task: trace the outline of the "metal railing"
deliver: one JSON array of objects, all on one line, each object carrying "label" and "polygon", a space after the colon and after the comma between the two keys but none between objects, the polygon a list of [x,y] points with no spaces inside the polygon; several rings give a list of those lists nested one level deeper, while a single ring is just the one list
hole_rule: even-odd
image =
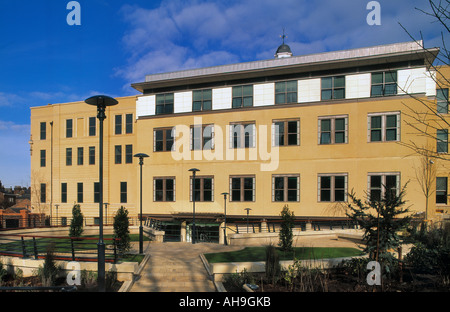
[{"label": "metal railing", "polygon": [[62,292],[74,292],[78,289],[77,288],[76,286],[46,286],[48,287],[42,286],[19,286],[15,287],[0,287],[0,292],[17,292],[15,291],[24,292],[31,292],[35,291],[39,292],[43,291]]},{"label": "metal railing", "polygon": [[[8,256],[12,256],[24,258],[45,259],[48,252],[51,251],[55,260],[78,261],[97,261],[98,251],[98,237],[82,237],[78,238],[74,237],[44,236],[34,235],[0,234],[0,255]],[[105,245],[105,261],[116,263],[118,259],[117,244],[118,238],[103,238]]]}]

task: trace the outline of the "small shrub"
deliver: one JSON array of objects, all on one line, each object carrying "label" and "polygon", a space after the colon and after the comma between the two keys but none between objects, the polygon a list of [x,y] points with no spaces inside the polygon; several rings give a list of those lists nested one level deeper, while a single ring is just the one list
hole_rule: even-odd
[{"label": "small shrub", "polygon": [[127,209],[121,206],[116,213],[114,217],[114,233],[116,238],[119,238],[119,241],[117,242],[118,254],[122,255],[129,251],[131,247],[130,241],[129,228],[129,222],[128,213]]},{"label": "small shrub", "polygon": [[82,287],[87,289],[96,287],[97,283],[98,276],[97,272],[92,271],[82,270],[81,273],[81,285]]},{"label": "small shrub", "polygon": [[285,205],[282,210],[281,213],[282,221],[280,230],[279,235],[279,245],[283,251],[292,251],[293,237],[293,232],[292,230],[294,226],[294,213],[290,211],[287,205]]},{"label": "small shrub", "polygon": [[3,267],[3,263],[1,261],[0,263],[0,286],[3,285],[3,281],[4,281],[7,275],[7,270]]},{"label": "small shrub", "polygon": [[83,230],[83,215],[79,204],[75,204],[73,207],[72,212],[72,218],[69,231],[69,236],[78,238],[82,236]]},{"label": "small shrub", "polygon": [[56,264],[54,257],[54,247],[51,243],[47,248],[47,252],[45,258],[44,264],[42,270],[40,267],[38,271],[38,276],[39,276],[44,287],[45,286],[54,286],[58,275],[60,270],[59,269]]},{"label": "small shrub", "polygon": [[246,284],[255,284],[256,279],[254,275],[249,272],[244,268],[240,273],[236,272],[237,273],[227,274],[225,277],[223,283],[224,287],[229,291],[242,291],[243,285]]}]

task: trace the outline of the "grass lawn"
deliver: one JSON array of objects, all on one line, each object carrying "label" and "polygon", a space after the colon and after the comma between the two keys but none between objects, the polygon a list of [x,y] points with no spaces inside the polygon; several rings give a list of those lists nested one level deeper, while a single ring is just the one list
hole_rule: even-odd
[{"label": "grass lawn", "polygon": [[[280,260],[293,260],[294,258],[301,260],[334,258],[359,256],[363,254],[361,250],[354,248],[341,247],[337,248],[321,247],[295,247],[293,252],[284,252],[277,248],[279,254]],[[204,255],[209,263],[228,262],[248,262],[265,261],[265,251],[266,247],[247,247],[241,250],[229,252],[211,253]]]}]

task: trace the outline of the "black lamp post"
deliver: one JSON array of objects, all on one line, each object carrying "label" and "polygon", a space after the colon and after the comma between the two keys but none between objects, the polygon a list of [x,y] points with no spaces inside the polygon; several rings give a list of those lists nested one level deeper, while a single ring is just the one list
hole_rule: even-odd
[{"label": "black lamp post", "polygon": [[99,230],[98,253],[98,290],[101,292],[105,292],[105,245],[103,239],[103,122],[106,117],[105,110],[107,106],[117,105],[118,101],[108,96],[102,95],[97,95],[89,98],[85,100],[86,103],[97,107],[97,117],[99,120]]},{"label": "black lamp post", "polygon": [[226,203],[227,195],[229,195],[229,193],[225,192],[224,192],[220,194],[224,196],[224,244],[227,245],[226,230],[227,227],[226,222]]},{"label": "black lamp post", "polygon": [[108,220],[107,207],[109,204],[110,203],[104,203],[105,207],[105,224],[107,225],[108,224]]},{"label": "black lamp post", "polygon": [[247,212],[247,232],[248,234],[249,222],[249,211],[252,209],[250,208],[245,208],[245,209]]},{"label": "black lamp post", "polygon": [[144,158],[150,157],[149,156],[149,155],[142,153],[138,153],[133,156],[139,158],[140,172],[140,218],[139,237],[139,253],[143,255],[143,234],[142,217],[143,219],[142,210],[142,167],[144,162]]},{"label": "black lamp post", "polygon": [[195,244],[195,237],[196,233],[195,224],[195,182],[196,172],[201,170],[196,168],[192,168],[188,170],[193,173],[192,192],[193,208],[193,217],[192,236],[192,244]]}]

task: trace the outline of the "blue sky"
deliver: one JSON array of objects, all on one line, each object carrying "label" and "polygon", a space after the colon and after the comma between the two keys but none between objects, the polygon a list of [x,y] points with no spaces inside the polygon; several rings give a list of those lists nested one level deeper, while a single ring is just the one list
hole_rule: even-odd
[{"label": "blue sky", "polygon": [[147,74],[273,58],[276,49],[281,43],[280,36],[285,28],[287,36],[286,40],[295,55],[300,55],[407,41],[412,40],[399,24],[404,25],[413,36],[420,38],[421,31],[427,47],[442,46],[441,27],[415,8],[429,11],[428,0],[412,0],[378,1],[381,8],[381,25],[368,26],[366,18],[370,11],[366,7],[369,1],[357,0],[326,0],[316,1],[294,0],[154,1],[79,0],[81,25],[69,26],[66,19],[70,11],[66,7],[70,0],[0,0],[0,180],[5,186],[30,185],[30,164],[29,141],[30,107],[74,101],[81,101],[94,94],[106,94],[114,97],[138,94],[129,84],[144,81]]}]

